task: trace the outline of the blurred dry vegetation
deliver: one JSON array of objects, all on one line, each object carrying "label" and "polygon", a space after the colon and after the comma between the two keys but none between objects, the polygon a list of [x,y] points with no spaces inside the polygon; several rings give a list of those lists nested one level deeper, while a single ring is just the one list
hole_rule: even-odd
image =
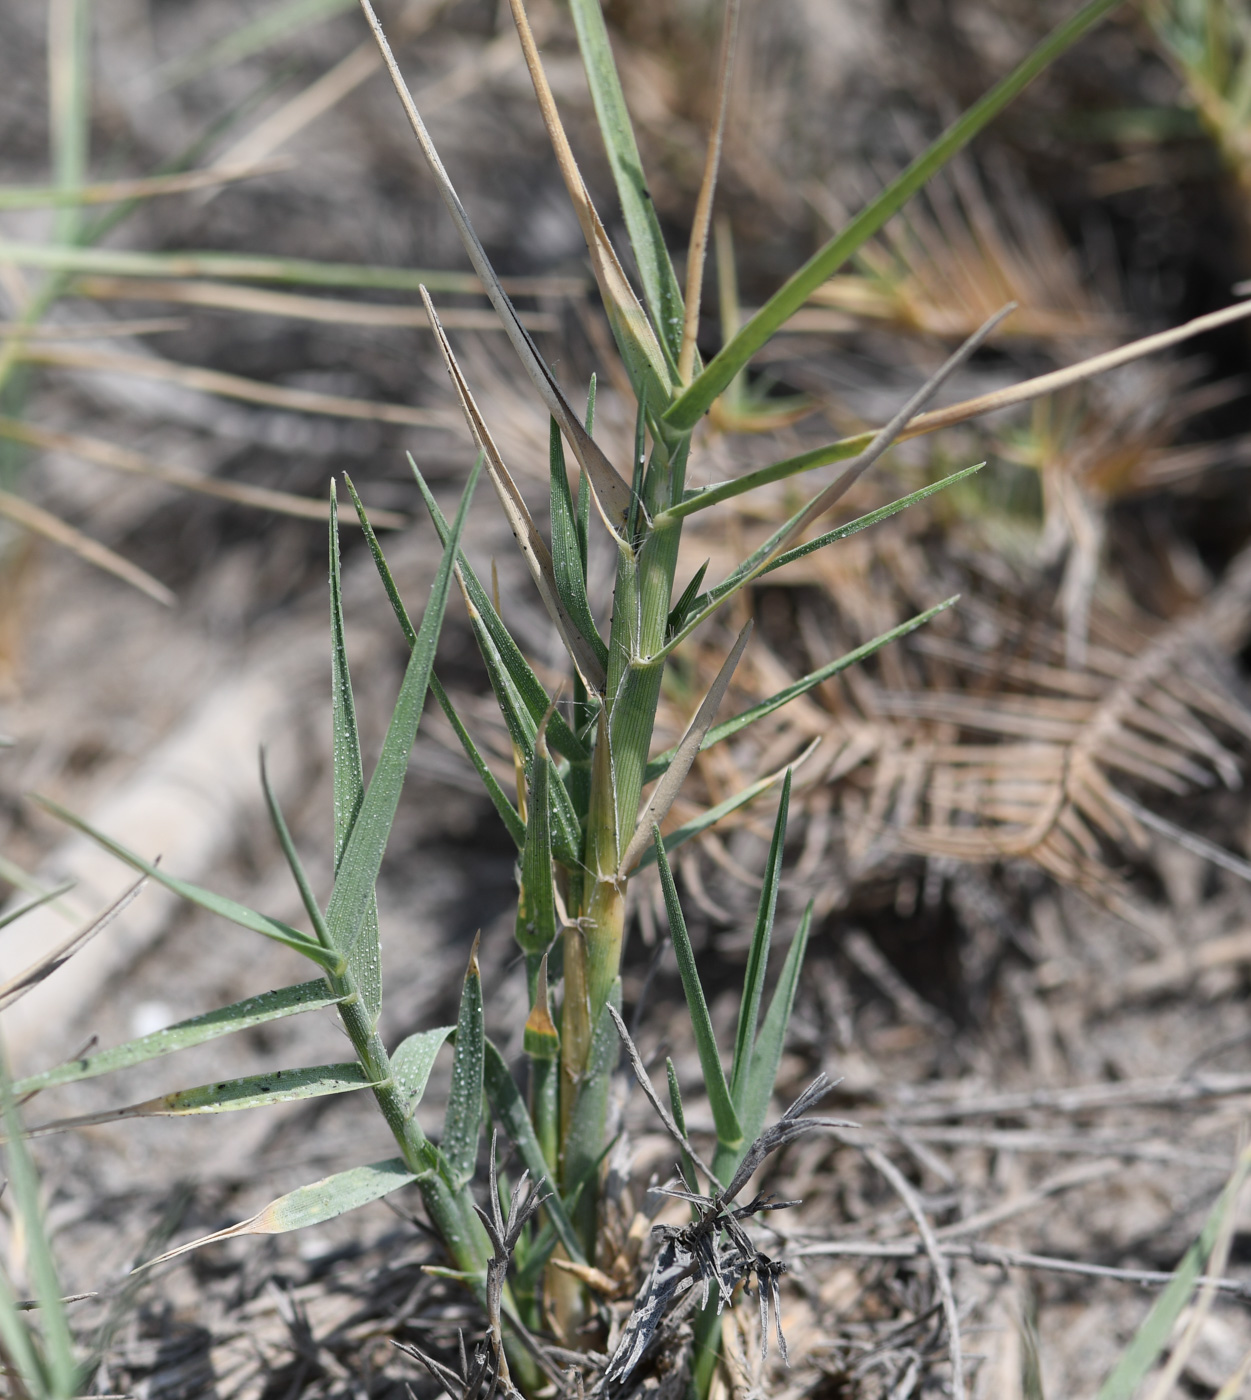
[{"label": "blurred dry vegetation", "polygon": [[[775,576],[682,655],[661,738],[677,738],[748,607],[759,622],[727,714],[957,592],[961,600],[925,628],[698,760],[678,821],[800,755],[780,929],[813,897],[820,917],[784,1072],[787,1091],[826,1069],[866,1144],[900,1164],[948,1245],[976,1394],[1092,1395],[1146,1307],[1126,1282],[996,1265],[994,1248],[1137,1271],[1172,1268],[1227,1172],[1251,1099],[1245,1010],[1251,957],[1251,818],[1243,793],[1251,735],[1245,665],[1251,610],[1247,330],[1240,325],[1041,403],[900,446],[844,503],[847,520],[971,462],[989,464],[966,482]],[[450,495],[472,459],[415,287],[423,268],[506,460],[545,499],[547,430],[490,321],[355,10],[333,0],[27,0],[0,10],[0,734],[0,877],[18,887],[74,873],[86,908],[117,879],[21,800],[43,790],[190,876],[294,914],[257,799],[255,745],[270,741],[297,837],[324,878],[330,841],[324,506],[329,477],[349,472],[369,505],[395,514],[387,549],[403,589],[420,599],[438,559],[403,453]],[[883,421],[957,342],[1008,299],[1020,307],[948,399],[990,391],[1223,305],[1251,269],[1251,17],[1242,1],[1148,0],[1118,10],[808,306],[711,415],[691,465],[698,486]],[[215,1250],[136,1290],[115,1280],[156,1238],[251,1211],[256,1163],[306,1179],[344,1137],[379,1132],[349,1097],[229,1129],[161,1124],[54,1139],[42,1156],[70,1288],[103,1290],[78,1316],[100,1351],[97,1389],[152,1396],[400,1395],[413,1370],[387,1337],[447,1343],[467,1304],[419,1270],[432,1245],[380,1205],[301,1247]],[[705,350],[1070,6],[1035,0],[746,0],[706,299]],[[382,8],[406,74],[485,244],[571,393],[600,375],[597,436],[624,461],[634,421],[506,10],[490,0],[405,0]],[[760,1375],[750,1322],[736,1318],[734,1395],[938,1395],[948,1376],[934,1278],[907,1214],[852,1146],[815,1138],[783,1158],[772,1187],[806,1202],[783,1223],[796,1261],[784,1312],[793,1362]],[[381,885],[394,1034],[417,1028],[452,1002],[465,939],[483,927],[489,1015],[503,1028],[526,993],[510,949],[511,854],[448,727],[428,715]],[[71,1025],[22,1022],[13,1054],[45,1060],[150,1028],[287,976],[287,955],[146,894],[131,923],[64,996]],[[675,249],[685,246],[713,103],[719,7],[704,0],[612,0],[607,9],[653,195]],[[710,982],[743,957],[772,816],[767,801],[716,828],[679,865]],[[655,887],[640,878],[626,1001],[647,995],[640,1044],[699,1082]],[[367,746],[389,705],[405,650],[358,539],[344,534],[350,639]],[[537,0],[530,9],[558,101],[600,210],[617,210],[565,10]],[[471,555],[496,572],[506,618],[556,687],[560,655],[498,515],[483,502],[473,515]],[[800,499],[782,482],[709,531],[690,524],[679,578],[738,562]],[[462,619],[450,618],[437,669],[509,782],[512,753]],[[1215,1394],[1251,1344],[1244,1300],[1208,1313],[1181,1385]],[[20,208],[5,190],[129,181],[191,170],[214,175],[85,206]],[[671,1165],[641,1102],[629,1102],[639,1176]],[[235,1052],[300,1053],[316,1033],[293,1021]],[[1251,1283],[1251,1218],[1239,1218],[1227,1275]],[[90,13],[89,87],[74,82],[74,16]],[[64,1113],[98,1107],[89,1085],[66,1094]],[[135,1075],[135,1099],[166,1087]]]}]

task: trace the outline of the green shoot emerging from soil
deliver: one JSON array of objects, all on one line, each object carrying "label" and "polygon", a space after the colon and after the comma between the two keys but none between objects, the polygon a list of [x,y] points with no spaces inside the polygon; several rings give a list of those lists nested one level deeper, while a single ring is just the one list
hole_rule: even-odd
[{"label": "green shoot emerging from soil", "polygon": [[[497,1381],[532,1394],[545,1383],[525,1336],[551,1330],[565,1348],[595,1340],[595,1279],[602,1240],[599,1200],[610,1080],[622,1050],[621,973],[629,879],[656,863],[717,1137],[701,1198],[696,1157],[680,1149],[691,1200],[709,1203],[698,1228],[734,1239],[733,1186],[791,1131],[765,1128],[813,915],[802,916],[770,996],[766,992],[793,770],[761,780],[665,836],[665,820],[697,755],[928,620],[952,598],[719,725],[715,719],[751,633],[745,625],[679,744],[658,756],[651,751],[663,674],[675,650],[701,623],[767,573],[899,510],[934,486],[824,534],[812,527],[895,441],[1051,390],[1173,341],[1168,335],[986,399],[927,414],[927,404],[1007,313],[991,318],[878,433],[837,442],[722,484],[691,491],[686,484],[697,426],[722,395],[741,395],[748,363],[799,307],[1046,67],[1119,3],[1093,0],[1061,26],[808,261],[702,365],[696,349],[700,276],[711,210],[738,6],[727,6],[719,105],[682,292],[651,203],[598,0],[570,0],[574,22],[642,293],[636,295],[588,193],[568,145],[521,0],[509,0],[541,111],[584,236],[608,321],[638,408],[632,460],[614,464],[595,439],[594,382],[585,409],[575,408],[534,345],[488,259],[400,74],[369,0],[360,0],[412,127],[472,263],[550,420],[550,535],[543,536],[501,454],[423,286],[426,307],[478,454],[455,517],[449,522],[414,464],[415,482],[443,545],[434,587],[419,621],[412,621],[351,481],[346,484],[411,655],[379,759],[366,784],[349,672],[340,586],[337,506],[332,492],[330,534],[335,880],[324,908],[312,889],[263,769],[269,811],[308,915],[306,932],[180,880],[95,830],[88,833],[122,859],[194,903],[304,954],[318,968],[316,980],[267,993],[15,1083],[18,1099],[303,1011],[336,1007],[356,1059],[193,1088],[135,1108],[134,1113],[215,1112],[362,1089],[372,1092],[399,1149],[396,1158],[350,1168],[279,1198],[253,1218],[210,1238],[287,1231],[328,1219],[415,1183],[456,1274],[487,1307]],[[483,993],[476,944],[466,971],[456,1024],[423,1031],[388,1049],[378,1033],[383,991],[375,888],[428,690],[445,712],[517,849],[517,938],[527,969],[529,1000],[520,1077],[484,1033]],[[731,1048],[718,1046],[669,865],[668,853],[773,786],[781,792]],[[474,487],[485,470],[569,659],[569,701],[550,693],[523,654],[461,546]],[[849,464],[722,580],[676,578],[683,521],[758,486],[845,459]],[[518,761],[515,797],[497,779],[431,668],[453,580],[460,592]],[[490,1213],[480,1212],[475,1194],[488,1110],[540,1193],[501,1215],[492,1166]],[[450,1098],[438,1142],[424,1134],[413,1112],[445,1043],[452,1057]],[[718,1289],[697,1319],[693,1386],[706,1395],[718,1360]],[[612,601],[588,595],[590,549],[608,549],[616,565]],[[681,1090],[670,1072],[670,1124],[685,1143]],[[576,491],[567,475],[566,449],[577,463]]]}]

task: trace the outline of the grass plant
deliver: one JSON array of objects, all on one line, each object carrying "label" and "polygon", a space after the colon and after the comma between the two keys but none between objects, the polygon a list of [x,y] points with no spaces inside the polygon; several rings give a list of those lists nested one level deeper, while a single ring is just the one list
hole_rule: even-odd
[{"label": "grass plant", "polygon": [[[443,545],[435,582],[419,620],[409,616],[365,507],[346,484],[411,655],[376,766],[366,783],[348,661],[334,492],[329,501],[334,803],[334,884],[325,902],[312,887],[262,764],[269,813],[308,917],[302,930],[182,880],[48,801],[44,805],[140,871],[198,906],[299,952],[316,967],[314,980],[272,991],[18,1081],[9,1092],[21,1099],[287,1016],[334,1008],[355,1052],[351,1062],[281,1070],[184,1090],[125,1110],[132,1115],[221,1112],[367,1089],[393,1134],[398,1154],[287,1192],[250,1219],[171,1253],[233,1235],[286,1232],[330,1219],[412,1183],[417,1186],[455,1274],[487,1307],[495,1381],[533,1395],[546,1379],[530,1338],[549,1329],[566,1348],[595,1336],[600,1171],[610,1145],[606,1125],[610,1079],[619,1058],[627,885],[641,867],[656,863],[716,1131],[704,1236],[736,1240],[732,1186],[760,1160],[769,1110],[813,916],[810,908],[794,933],[772,995],[765,997],[794,766],[760,781],[666,834],[668,813],[696,756],[926,621],[946,600],[720,725],[715,720],[751,631],[746,624],[677,746],[653,755],[653,732],[665,666],[694,630],[772,571],[878,521],[937,489],[929,486],[852,523],[822,530],[820,520],[897,440],[1045,394],[1251,310],[1242,306],[994,395],[927,414],[932,398],[998,327],[1003,311],[981,325],[884,427],[696,492],[685,484],[701,421],[725,395],[741,391],[754,354],[1036,76],[1116,7],[1118,0],[1085,3],[816,253],[703,364],[697,351],[702,277],[688,276],[684,295],[652,207],[598,0],[571,0],[577,36],[638,272],[636,293],[576,166],[521,0],[509,0],[540,108],[584,237],[606,316],[638,407],[631,461],[615,464],[595,440],[594,381],[583,409],[547,366],[487,256],[367,0],[360,0],[380,52],[475,272],[550,419],[550,532],[545,536],[502,456],[435,308],[427,278],[425,305],[478,455],[454,518],[448,521],[415,463],[415,482]],[[447,715],[517,848],[517,934],[530,990],[520,1077],[484,1031],[483,982],[476,943],[465,973],[456,1024],[422,1031],[389,1048],[378,1031],[383,993],[376,885],[428,690]],[[670,853],[770,787],[781,790],[728,1066],[717,1042],[668,860]],[[486,472],[569,660],[569,698],[551,694],[516,642],[462,545],[468,511],[481,473]],[[849,463],[719,582],[676,577],[683,523],[760,485],[841,461]],[[517,787],[511,795],[496,777],[433,671],[435,648],[455,581],[516,753]],[[488,1113],[507,1137],[541,1196],[541,1213],[483,1211],[474,1192]],[[67,236],[65,246],[23,254],[62,271],[182,277],[185,265],[86,250]],[[422,1131],[414,1111],[443,1047],[451,1047],[451,1092],[438,1141]],[[721,1275],[696,1324],[695,1393],[707,1396],[718,1359]],[[700,267],[713,197],[723,102],[712,140],[688,268]],[[616,576],[611,600],[588,595],[590,549],[610,550]],[[258,272],[228,258],[214,264],[220,276],[280,279],[275,263]],[[719,90],[728,93],[736,5],[729,5]],[[684,1140],[681,1090],[670,1073],[670,1113]],[[83,188],[83,168],[65,158],[62,189]],[[576,459],[576,493],[564,452]]]}]

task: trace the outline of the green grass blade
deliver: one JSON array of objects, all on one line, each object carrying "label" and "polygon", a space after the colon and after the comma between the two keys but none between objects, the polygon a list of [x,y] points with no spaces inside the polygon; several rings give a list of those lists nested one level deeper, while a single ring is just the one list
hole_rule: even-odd
[{"label": "green grass blade", "polygon": [[479,941],[476,937],[463,986],[457,1026],[454,1059],[441,1150],[450,1181],[457,1187],[465,1185],[474,1175],[482,1121],[485,1042],[481,979],[477,956]]},{"label": "green grass blade", "polygon": [[[776,909],[788,815],[792,776],[789,768],[784,781],[763,880],[763,884],[746,969],[734,1050],[730,1086],[732,1100],[741,1118],[764,985]],[[756,1135],[747,1133],[749,1140]]]},{"label": "green grass blade", "polygon": [[734,646],[728,654],[682,739],[676,747],[672,760],[644,807],[634,832],[620,861],[619,874],[625,876],[651,841],[651,828],[666,817],[702,745],[703,740],[719,708],[754,626],[750,617],[741,630]]},{"label": "green grass blade", "polygon": [[432,589],[379,758],[344,850],[325,919],[336,947],[349,956],[364,928],[374,897],[375,885],[396,812],[422,710],[450,586],[452,568],[481,465],[475,464],[465,489]]},{"label": "green grass blade", "polygon": [[329,950],[332,946],[321,910],[317,902],[269,778],[265,753],[262,748],[259,762],[261,782],[272,824],[304,905],[320,942]]},{"label": "green grass blade", "polygon": [[588,602],[586,590],[586,571],[573,501],[570,491],[560,431],[555,419],[551,419],[549,452],[551,547],[555,584],[566,610],[603,668],[607,666],[607,648],[595,624]]},{"label": "green grass blade", "polygon": [[[72,189],[84,185],[89,157],[91,101],[91,30],[92,6],[89,0],[52,0],[48,7],[48,100],[52,172],[58,189]],[[82,221],[81,211],[74,207],[59,207],[54,218],[54,241],[61,245],[72,244],[79,239]]]},{"label": "green grass blade", "polygon": [[653,847],[658,864],[672,941],[694,1033],[719,1143],[727,1147],[733,1147],[743,1142],[743,1131],[728,1088],[708,1009],[674,882],[658,826],[653,828]]},{"label": "green grass blade", "polygon": [[47,1383],[31,1392],[51,1400],[68,1400],[79,1393],[79,1368],[75,1360],[72,1336],[44,1222],[37,1171],[26,1142],[6,1064],[0,1054],[0,1100],[6,1144],[5,1159],[13,1213],[20,1220],[29,1270],[39,1308],[39,1325],[43,1341],[41,1366],[24,1323],[2,1303],[16,1300],[0,1300],[0,1313],[6,1314],[7,1326],[0,1324],[3,1334],[15,1342],[14,1359],[31,1366],[33,1376],[43,1372]]},{"label": "green grass blade", "polygon": [[[247,253],[243,254],[202,251],[163,253],[91,247],[60,247],[0,240],[0,261],[43,270],[142,278],[204,278],[330,288],[418,292],[423,285],[431,292],[481,294],[483,285],[474,274],[315,261]],[[586,284],[581,278],[552,286],[553,279],[521,279],[503,279],[519,295],[541,289],[580,292]]]},{"label": "green grass blade", "polygon": [[[364,799],[364,779],[356,712],[346,649],[342,595],[337,496],[333,480],[330,491],[329,550],[332,650],[332,748],[335,876],[339,875],[349,837]],[[371,896],[365,915],[363,928],[347,959],[354,986],[368,1011],[371,1025],[376,1026],[381,1007],[380,945],[376,896]]]},{"label": "green grass blade", "polygon": [[410,1112],[416,1108],[424,1094],[428,1079],[439,1050],[457,1028],[452,1026],[445,1026],[411,1035],[400,1044],[390,1058],[391,1071],[398,1087],[411,1099]]},{"label": "green grass blade", "polygon": [[54,888],[43,892],[27,902],[6,914],[0,915],[0,930],[15,922],[29,913],[43,905],[69,892],[73,887],[73,881],[67,881]]},{"label": "green grass blade", "polygon": [[746,1142],[754,1141],[763,1129],[776,1079],[811,929],[813,906],[810,902],[802,918],[783,965],[783,969],[755,1043],[750,1052],[749,1069],[744,1079],[740,1104],[741,1116]]},{"label": "green grass blade", "polygon": [[916,193],[1036,77],[1122,1],[1092,0],[1039,44],[1018,67],[982,97],[838,234],[819,250],[754,314],[666,412],[664,422],[677,431],[690,431],[751,358],[806,301],[830,277]]},{"label": "green grass blade", "polygon": [[[675,1068],[671,1057],[666,1057],[666,1074],[670,1106],[674,1121],[682,1135],[687,1136],[687,1130],[681,1093]],[[683,1179],[688,1190],[693,1192],[697,1190],[698,1181],[690,1154],[682,1148],[680,1160]]]},{"label": "green grass blade", "polygon": [[[683,500],[663,513],[664,517],[679,519],[749,492],[761,486],[856,457],[870,445],[874,433],[865,432],[781,461],[742,476],[689,493]],[[956,473],[922,489],[928,495],[980,469],[986,464],[982,463]],[[922,494],[915,493],[894,503],[896,510],[926,497]]]},{"label": "green grass blade", "polygon": [[[536,726],[547,711],[550,702],[546,691],[501,620],[489,596],[462,551],[458,556],[457,565],[466,593],[500,657],[504,667]],[[590,753],[586,746],[572,731],[558,711],[549,721],[549,737],[552,747],[572,762],[589,762]],[[411,456],[409,462],[430,515],[442,542],[446,544],[448,533],[447,521]]]},{"label": "green grass blade", "polygon": [[[884,646],[913,632],[956,603],[961,595],[954,595],[898,626],[876,637],[800,679],[764,700],[708,731],[701,747],[701,752],[726,739],[733,737],[751,724],[767,716],[875,653]],[[650,761],[645,773],[645,781],[653,781],[663,773],[676,752],[676,746]]]},{"label": "green grass blade", "polygon": [[1171,1281],[1157,1298],[1131,1342],[1098,1392],[1097,1400],[1130,1400],[1169,1342],[1178,1319],[1192,1297],[1227,1216],[1234,1207],[1251,1167],[1251,1149],[1246,1149],[1240,1156],[1232,1176],[1208,1216],[1199,1237],[1185,1253]]},{"label": "green grass blade", "polygon": [[488,1039],[486,1043],[484,1075],[486,1091],[492,1110],[512,1142],[532,1178],[549,1196],[544,1207],[560,1242],[574,1261],[585,1262],[585,1256],[563,1204],[556,1193],[542,1149],[522,1096],[499,1049]]},{"label": "green grass blade", "polygon": [[[563,1171],[566,1212],[581,1223],[579,1205],[586,1207],[585,1193],[592,1198],[595,1194],[599,1168],[612,1143],[605,1143],[605,1128],[609,1088],[620,1056],[621,1042],[608,1009],[610,1005],[619,1012],[622,998],[621,981],[618,976],[613,982],[593,1032],[585,1070],[581,1080],[565,1140]],[[596,1241],[593,1229],[585,1242],[587,1254],[593,1252]]]},{"label": "green grass blade", "polygon": [[86,835],[123,862],[144,873],[184,899],[247,929],[294,949],[323,967],[333,971],[341,961],[337,955],[323,947],[307,935],[281,922],[256,912],[230,899],[168,874],[48,798],[35,796],[33,800],[53,815]]},{"label": "green grass blade", "polygon": [[792,562],[871,526],[981,470],[985,463],[980,463],[955,473],[808,541],[770,557],[809,508],[810,503],[800,508],[723,580],[696,602],[694,612],[666,642],[666,655],[687,638],[741,588]]},{"label": "green grass blade", "polygon": [[[669,853],[696,837],[782,781],[787,770],[784,769],[761,778],[715,806],[704,811],[695,818],[670,832],[663,840],[664,850]],[[641,854],[634,873],[649,866],[656,858],[655,842]],[[814,739],[807,749],[789,764],[787,768],[796,768],[806,760],[819,744],[820,739]]]},{"label": "green grass blade", "polygon": [[519,850],[524,847],[526,827],[523,821],[479,751],[460,718],[436,675],[432,672],[430,682],[431,690],[453,728],[464,750],[474,767],[494,807]]},{"label": "green grass blade", "polygon": [[[489,631],[479,625],[471,602],[471,621],[488,676],[513,743],[522,755],[528,772],[532,773],[536,759],[539,729],[517,690]],[[555,767],[549,764],[547,775],[547,789],[551,810],[550,823],[551,843],[554,856],[570,869],[576,867],[581,857],[581,836],[580,825],[568,790]],[[549,720],[546,733],[553,727]]]},{"label": "green grass blade", "polygon": [[284,1233],[320,1224],[379,1199],[418,1179],[401,1157],[340,1172],[290,1192],[272,1202],[256,1215],[238,1224],[187,1243],[146,1262],[139,1267],[146,1269],[212,1243],[240,1236]]},{"label": "green grass blade", "polygon": [[74,1129],[140,1117],[169,1117],[194,1116],[251,1109],[353,1091],[370,1086],[370,1079],[357,1061],[280,1070],[211,1083],[157,1097],[131,1106],[41,1124],[27,1130],[27,1136],[37,1137]]},{"label": "green grass blade", "polygon": [[516,924],[516,938],[523,951],[530,957],[538,958],[547,952],[556,940],[558,929],[553,879],[550,794],[552,767],[541,727],[537,739],[531,774],[525,840],[521,860],[521,885]]},{"label": "green grass blade", "polygon": [[570,0],[578,40],[600,130],[605,145],[648,310],[669,360],[675,368],[681,347],[684,316],[683,299],[641,165],[641,161],[612,52],[600,0]]},{"label": "green grass blade", "polygon": [[[456,711],[433,670],[430,677],[430,689],[452,726],[502,820],[519,849],[524,845],[525,825],[482,756]],[[345,482],[351,495],[364,534],[388,598],[410,648],[416,644],[417,635],[374,530],[350,478],[345,474]]]},{"label": "green grass blade", "polygon": [[318,979],[251,997],[91,1055],[86,1055],[14,1083],[14,1094],[22,1099],[39,1091],[121,1070],[232,1034],[293,1015],[335,1006],[341,1000],[328,989],[326,981]]},{"label": "green grass blade", "polygon": [[986,464],[982,462],[961,470],[878,509],[781,553],[755,575],[755,581],[795,561],[874,525],[908,507],[935,494],[980,471]]}]

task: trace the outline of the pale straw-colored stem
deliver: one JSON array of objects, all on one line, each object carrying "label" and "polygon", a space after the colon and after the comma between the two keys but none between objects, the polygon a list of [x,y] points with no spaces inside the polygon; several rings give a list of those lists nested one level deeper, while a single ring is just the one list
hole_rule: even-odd
[{"label": "pale straw-colored stem", "polygon": [[727,0],[719,59],[716,115],[707,147],[704,170],[693,222],[688,256],[683,334],[678,368],[681,384],[689,384],[692,375],[699,323],[702,285],[713,202],[722,149],[738,30],[740,0]]}]

